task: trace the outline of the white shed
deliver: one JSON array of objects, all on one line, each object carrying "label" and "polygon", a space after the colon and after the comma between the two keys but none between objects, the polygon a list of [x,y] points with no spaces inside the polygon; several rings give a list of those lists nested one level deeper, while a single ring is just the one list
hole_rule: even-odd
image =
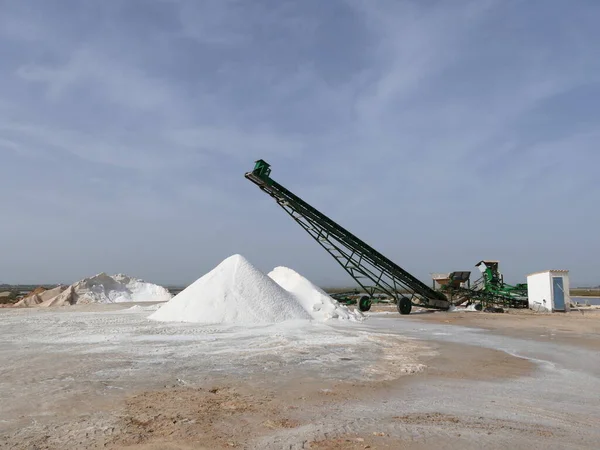
[{"label": "white shed", "polygon": [[547,311],[551,312],[558,311],[569,311],[570,295],[569,270],[549,270],[528,275],[527,280],[529,304],[529,308],[538,311]]}]

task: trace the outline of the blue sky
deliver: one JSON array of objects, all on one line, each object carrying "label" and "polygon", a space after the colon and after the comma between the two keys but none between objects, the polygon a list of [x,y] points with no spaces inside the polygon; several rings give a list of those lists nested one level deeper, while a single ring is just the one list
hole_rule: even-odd
[{"label": "blue sky", "polygon": [[509,281],[524,281],[526,273],[553,268],[567,268],[574,284],[600,283],[600,126],[600,3],[595,1],[529,0],[416,1],[368,0],[127,0],[4,0],[0,2],[0,282],[70,282],[98,272],[123,272],[161,283],[190,283],[230,254],[241,253],[263,271],[284,264],[325,285],[351,285],[342,269],[265,195],[243,177],[258,157],[271,162],[275,179],[425,281],[431,272],[470,270],[479,259],[498,259]]}]

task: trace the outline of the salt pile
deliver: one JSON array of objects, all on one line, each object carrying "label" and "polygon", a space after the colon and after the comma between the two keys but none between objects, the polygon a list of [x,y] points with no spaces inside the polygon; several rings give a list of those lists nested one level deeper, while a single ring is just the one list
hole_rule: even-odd
[{"label": "salt pile", "polygon": [[298,301],[313,318],[313,319],[323,321],[330,319],[338,319],[354,321],[360,321],[364,320],[364,315],[358,311],[351,311],[345,306],[340,304],[321,289],[307,279],[290,268],[284,267],[277,267],[267,275],[279,285],[287,291],[294,295]]},{"label": "salt pile", "polygon": [[110,276],[105,273],[101,273],[92,277],[84,279],[72,285],[64,292],[59,296],[49,302],[48,306],[52,306],[68,304],[95,303],[110,303],[133,302],[158,301],[168,301],[172,297],[168,290],[163,287],[121,274]]},{"label": "salt pile", "polygon": [[251,324],[256,323],[272,323],[290,320],[304,320],[312,319],[295,297],[253,266],[242,255],[233,255],[221,262],[218,266],[195,282],[154,313],[148,317],[153,320],[170,322],[231,323]]},{"label": "salt pile", "polygon": [[59,286],[47,290],[43,288],[37,288],[28,295],[15,304],[16,307],[27,307],[36,306],[43,303],[48,301],[56,297],[60,294],[67,289],[67,286]]},{"label": "salt pile", "polygon": [[[118,274],[111,277],[123,288],[120,296],[117,296],[115,302],[127,301],[128,302],[143,302],[150,301],[157,302],[159,301],[164,302],[168,301],[173,297],[167,289],[162,286],[144,281],[140,279],[121,274]],[[110,293],[107,297],[111,297]]]},{"label": "salt pile", "polygon": [[111,276],[104,273],[99,274],[79,281],[68,287],[60,286],[52,290],[47,291],[24,300],[22,304],[16,306],[34,306],[38,305],[43,307],[93,303],[149,302],[169,301],[173,297],[166,288],[121,274]]}]

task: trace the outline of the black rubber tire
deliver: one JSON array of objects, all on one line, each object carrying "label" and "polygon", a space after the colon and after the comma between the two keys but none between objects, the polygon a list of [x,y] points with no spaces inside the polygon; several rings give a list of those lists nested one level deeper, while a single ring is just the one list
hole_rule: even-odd
[{"label": "black rubber tire", "polygon": [[406,315],[410,314],[412,307],[412,303],[410,299],[406,297],[401,297],[397,303],[397,307],[398,311],[401,315]]},{"label": "black rubber tire", "polygon": [[478,311],[482,311],[483,309],[483,305],[480,303],[479,303],[475,305],[475,310]]},{"label": "black rubber tire", "polygon": [[359,310],[362,312],[366,312],[370,310],[372,305],[372,301],[370,297],[366,296],[363,296],[359,299],[358,304]]}]

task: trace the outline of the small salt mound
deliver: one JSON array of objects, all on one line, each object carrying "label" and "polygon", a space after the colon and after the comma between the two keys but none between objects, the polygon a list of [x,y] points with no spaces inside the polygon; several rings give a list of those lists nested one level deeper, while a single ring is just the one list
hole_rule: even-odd
[{"label": "small salt mound", "polygon": [[165,301],[171,300],[172,296],[167,289],[162,286],[151,283],[122,274],[118,274],[111,277],[119,284],[125,287],[125,290],[130,294],[123,296],[130,302]]},{"label": "small salt mound", "polygon": [[309,315],[293,296],[267,276],[254,267],[242,255],[233,255],[222,262],[214,269],[199,279],[164,305],[156,312],[149,316],[150,319],[160,321],[214,323],[274,323],[288,320],[311,319]]},{"label": "small salt mound", "polygon": [[284,267],[277,267],[267,275],[276,282],[276,283],[296,297],[299,302],[312,317],[317,320],[324,321],[330,319],[337,319],[355,321],[360,321],[364,320],[364,315],[358,311],[350,311],[346,306],[342,305],[317,286],[316,286],[307,279],[290,268]]},{"label": "small salt mound", "polygon": [[135,305],[131,307],[126,309],[125,311],[138,312],[152,311],[156,311],[161,308],[162,304],[154,304],[156,305],[145,306]]}]

